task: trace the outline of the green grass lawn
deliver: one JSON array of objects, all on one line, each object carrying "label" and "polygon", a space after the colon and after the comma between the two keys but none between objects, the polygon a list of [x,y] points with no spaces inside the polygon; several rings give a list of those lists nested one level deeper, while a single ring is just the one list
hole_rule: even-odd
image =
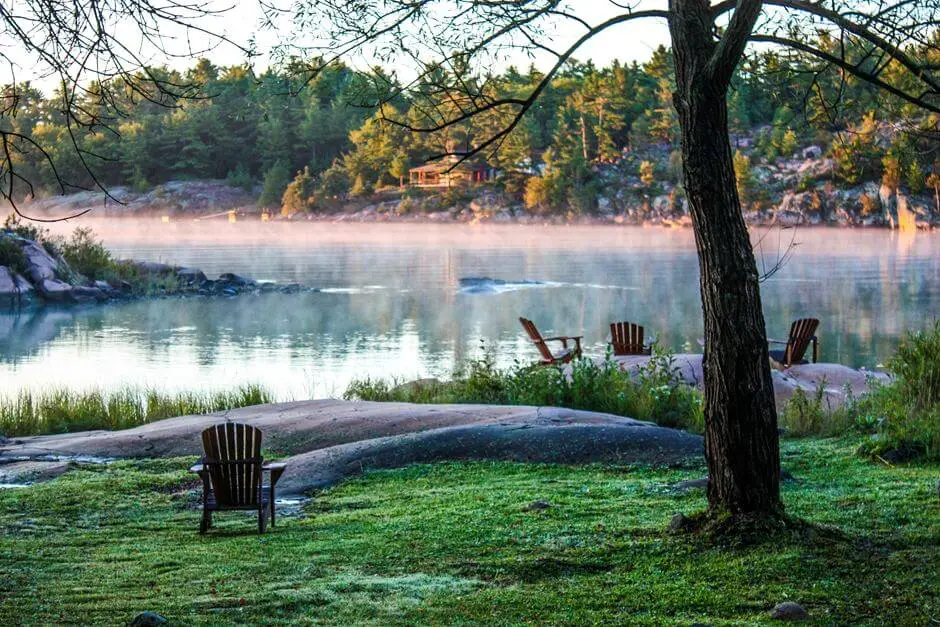
[{"label": "green grass lawn", "polygon": [[[665,529],[674,512],[692,513],[705,507],[703,491],[677,492],[669,484],[703,475],[703,468],[662,469],[600,466],[574,467],[488,463],[426,465],[372,473],[317,495],[298,516],[282,517],[273,531],[258,537],[254,517],[240,513],[218,513],[216,531],[199,536],[196,485],[184,471],[189,459],[125,462],[73,471],[48,484],[0,491],[0,624],[122,624],[144,609],[156,611],[176,624],[287,623],[392,624],[437,623],[546,624],[750,624],[768,621],[768,610],[779,601],[794,600],[804,605],[821,624],[927,625],[940,618],[940,503],[935,486],[940,467],[936,462],[889,467],[853,456],[857,440],[803,440],[784,442],[784,465],[799,481],[785,484],[784,497],[790,514],[817,523],[818,529],[783,534],[755,547],[719,547],[697,537],[670,535]],[[554,504],[544,511],[523,511],[537,498]]]}]

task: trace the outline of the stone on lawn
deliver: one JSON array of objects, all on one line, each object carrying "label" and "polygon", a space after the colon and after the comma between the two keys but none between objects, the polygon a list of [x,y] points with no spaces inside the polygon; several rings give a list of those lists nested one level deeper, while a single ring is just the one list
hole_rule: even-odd
[{"label": "stone on lawn", "polygon": [[809,613],[801,606],[795,602],[788,601],[777,604],[770,613],[772,619],[787,621],[802,621],[810,619]]},{"label": "stone on lawn", "polygon": [[130,623],[132,627],[153,627],[161,625],[166,625],[170,622],[166,618],[152,611],[146,611],[137,615]]}]

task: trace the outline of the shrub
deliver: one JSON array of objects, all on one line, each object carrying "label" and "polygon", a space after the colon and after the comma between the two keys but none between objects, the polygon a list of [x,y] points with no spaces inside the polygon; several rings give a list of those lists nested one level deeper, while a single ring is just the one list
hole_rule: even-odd
[{"label": "shrub", "polygon": [[507,369],[497,369],[491,355],[459,367],[449,382],[421,381],[400,385],[388,381],[367,379],[354,381],[345,392],[344,398],[366,400],[426,403],[465,403],[552,406],[602,412],[652,421],[663,426],[701,431],[703,423],[702,398],[698,391],[680,381],[672,356],[657,350],[648,364],[633,374],[626,372],[608,355],[600,364],[590,359],[576,359],[568,370],[556,367],[543,367],[518,364]]},{"label": "shrub", "polygon": [[930,330],[908,333],[902,341],[896,354],[887,362],[887,367],[897,378],[896,387],[906,402],[912,406],[915,411],[923,411],[933,409],[940,401],[940,320],[936,320]]},{"label": "shrub", "polygon": [[281,200],[281,211],[284,216],[289,217],[296,213],[308,211],[313,208],[314,200],[314,179],[309,169],[309,166],[305,166],[303,170],[298,172],[294,178],[287,186]]},{"label": "shrub", "polygon": [[641,161],[639,168],[639,177],[644,186],[648,188],[652,188],[656,180],[654,166],[652,162],[648,161]]},{"label": "shrub", "polygon": [[92,280],[107,279],[114,275],[115,265],[110,253],[96,237],[91,229],[87,227],[78,227],[74,231],[70,239],[61,244],[62,255],[74,271]]},{"label": "shrub", "polygon": [[896,354],[886,365],[894,376],[893,382],[873,386],[870,394],[858,404],[856,423],[872,435],[859,449],[863,455],[885,455],[890,453],[897,459],[919,456],[935,459],[940,458],[940,319],[925,331],[908,333],[902,341]]},{"label": "shrub", "polygon": [[265,173],[263,179],[263,189],[258,201],[259,205],[263,207],[280,207],[281,202],[284,192],[291,180],[290,170],[288,166],[285,162],[279,160],[270,168]]},{"label": "shrub", "polygon": [[23,274],[27,271],[28,261],[25,254],[17,242],[8,237],[0,236],[0,266],[4,266],[16,273]]},{"label": "shrub", "polygon": [[48,236],[48,230],[35,224],[27,224],[20,220],[16,213],[11,213],[6,218],[3,225],[4,230],[15,234],[22,238],[38,242],[44,241]]},{"label": "shrub", "polygon": [[239,187],[245,191],[250,192],[254,185],[254,181],[247,167],[242,162],[233,170],[228,172],[226,179],[228,186]]}]

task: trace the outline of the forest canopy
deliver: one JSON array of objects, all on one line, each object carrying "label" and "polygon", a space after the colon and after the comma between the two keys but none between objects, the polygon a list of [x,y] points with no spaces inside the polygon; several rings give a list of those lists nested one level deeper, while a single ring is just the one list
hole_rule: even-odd
[{"label": "forest canopy", "polygon": [[[245,65],[220,67],[203,58],[184,73],[157,66],[147,71],[166,83],[199,85],[200,98],[144,99],[121,78],[88,87],[75,96],[104,123],[82,130],[76,139],[83,151],[82,159],[73,146],[68,125],[56,105],[63,97],[61,89],[46,95],[27,82],[3,87],[5,99],[17,98],[16,116],[0,118],[4,128],[35,140],[48,154],[27,148],[13,155],[18,173],[35,187],[17,186],[16,199],[105,186],[128,186],[138,191],[175,179],[226,179],[247,189],[260,189],[260,204],[273,207],[289,201],[296,210],[313,209],[313,195],[334,199],[368,195],[385,186],[397,186],[408,177],[408,169],[471,144],[507,122],[495,111],[433,133],[417,133],[387,122],[388,107],[419,125],[425,110],[398,93],[393,73],[378,66],[362,74],[337,61],[322,67],[312,79],[306,70],[318,60],[294,60],[258,75]],[[638,163],[633,172],[642,182],[665,178],[680,186],[676,113],[672,104],[674,85],[671,51],[660,46],[645,63],[617,63],[601,68],[587,62],[569,61],[511,133],[497,146],[472,157],[500,170],[499,186],[530,205],[586,212],[596,209],[601,167],[631,157]],[[764,49],[749,56],[735,73],[729,99],[729,122],[734,141],[747,148],[735,161],[747,188],[747,169],[756,161],[792,157],[800,146],[817,143],[838,163],[833,176],[846,186],[894,175],[916,194],[940,177],[940,116],[919,109],[849,74],[819,73],[817,60],[799,52]],[[522,96],[545,76],[536,68],[509,67],[496,75],[470,77],[498,97]],[[880,74],[888,83],[905,81],[903,72],[889,67]],[[95,100],[97,90],[124,96],[121,102]],[[821,34],[817,47],[837,46]],[[447,70],[429,68],[426,81]],[[449,106],[447,94],[441,93],[439,107]],[[387,111],[378,114],[374,107],[381,101]],[[882,127],[895,130],[883,137]]]}]

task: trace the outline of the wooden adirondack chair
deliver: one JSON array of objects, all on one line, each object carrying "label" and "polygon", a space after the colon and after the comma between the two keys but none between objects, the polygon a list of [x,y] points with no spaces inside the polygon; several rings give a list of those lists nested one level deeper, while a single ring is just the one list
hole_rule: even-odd
[{"label": "wooden adirondack chair", "polygon": [[777,367],[787,368],[795,364],[804,364],[808,362],[803,358],[808,347],[812,342],[812,362],[816,363],[818,356],[818,339],[815,334],[820,320],[812,318],[806,318],[794,321],[791,326],[789,337],[786,341],[767,339],[771,343],[785,345],[785,349],[768,351],[772,361]]},{"label": "wooden adirondack chair", "polygon": [[[262,431],[249,425],[234,423],[222,423],[202,431],[202,441],[205,454],[201,462],[189,469],[199,475],[203,482],[203,513],[199,533],[205,533],[212,525],[212,512],[226,510],[257,510],[259,533],[264,533],[269,512],[272,528],[275,524],[275,485],[287,466],[283,463],[265,463],[261,454]],[[270,473],[270,480],[266,486],[263,480],[264,473]]]},{"label": "wooden adirondack chair", "polygon": [[611,341],[614,356],[641,355],[652,355],[652,347],[644,345],[644,327],[626,321],[610,323]]},{"label": "wooden adirondack chair", "polygon": [[[532,321],[522,317],[519,319],[524,329],[538,349],[541,355],[540,365],[552,365],[569,363],[573,359],[580,356],[582,352],[581,347],[581,340],[584,336],[563,336],[543,338]],[[558,354],[553,354],[546,343],[550,341],[559,341],[562,345],[562,352]],[[568,340],[574,340],[575,346],[569,349]]]}]

